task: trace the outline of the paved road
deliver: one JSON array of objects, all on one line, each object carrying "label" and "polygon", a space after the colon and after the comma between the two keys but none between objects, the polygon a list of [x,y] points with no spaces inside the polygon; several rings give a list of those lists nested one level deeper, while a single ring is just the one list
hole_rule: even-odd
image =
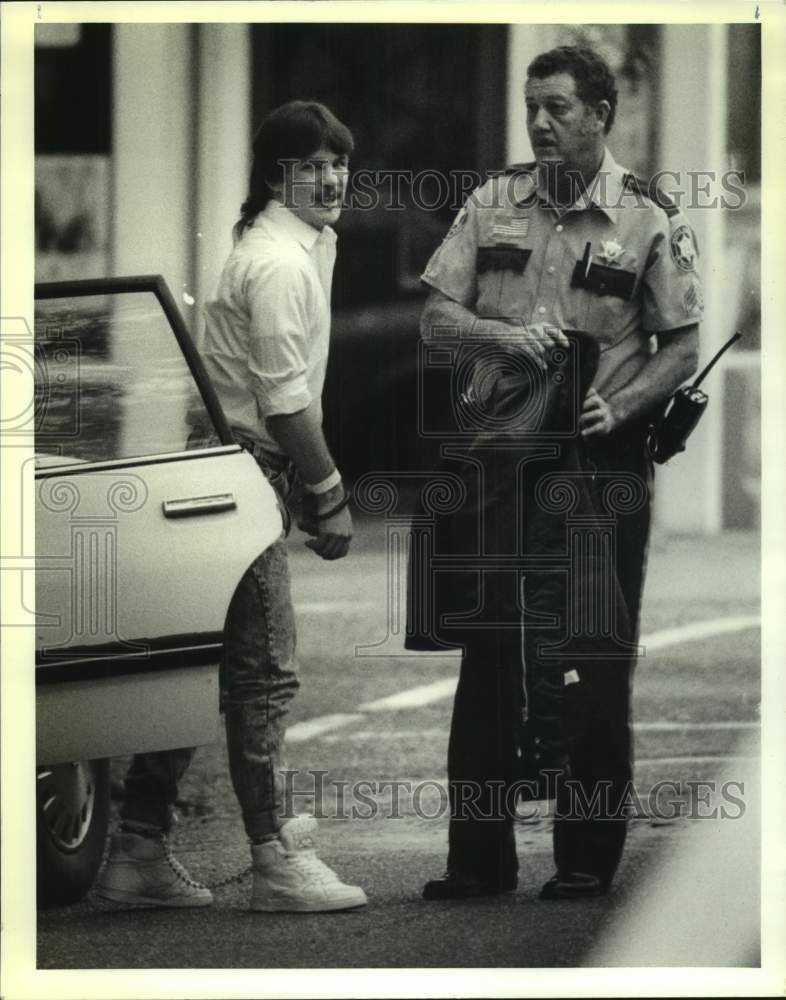
[{"label": "paved road", "polygon": [[[628,919],[646,872],[656,870],[662,883],[680,864],[681,845],[688,845],[701,824],[685,818],[659,826],[645,816],[635,820],[613,895],[583,904],[539,903],[536,891],[552,872],[549,817],[532,817],[517,830],[522,880],[518,891],[503,898],[454,905],[421,901],[421,883],[443,870],[447,820],[444,815],[444,761],[456,656],[404,656],[400,639],[382,656],[360,656],[354,647],[383,641],[387,633],[387,576],[381,523],[364,522],[351,558],[338,565],[321,563],[297,542],[292,546],[293,578],[299,615],[302,689],[293,714],[288,764],[296,770],[324,770],[322,810],[328,817],[359,810],[358,818],[327,818],[321,822],[321,855],[348,879],[363,884],[371,900],[367,911],[329,916],[253,914],[245,910],[250,881],[246,878],[217,890],[214,908],[189,912],[118,911],[91,899],[72,907],[39,913],[38,958],[40,968],[186,968],[215,969],[421,967],[572,967],[614,961],[594,950],[609,929]],[[759,670],[757,631],[749,622],[758,612],[758,550],[753,535],[729,534],[716,539],[656,538],[653,545],[643,624],[644,635],[661,636],[638,667],[636,686],[637,786],[646,805],[648,789],[661,778],[682,782],[713,778],[725,767],[728,775],[746,777],[758,734]],[[228,781],[223,743],[202,748],[182,788],[176,850],[195,875],[212,884],[244,869],[248,859],[238,811]],[[690,951],[701,966],[714,937],[710,912]],[[675,629],[695,622],[719,622],[689,638]],[[397,707],[389,697],[418,688],[409,705]],[[735,905],[744,918],[757,903],[752,894]],[[370,783],[362,801],[350,791],[362,779]],[[396,798],[382,782],[405,781]],[[300,773],[297,787],[308,792],[309,774]]]}]

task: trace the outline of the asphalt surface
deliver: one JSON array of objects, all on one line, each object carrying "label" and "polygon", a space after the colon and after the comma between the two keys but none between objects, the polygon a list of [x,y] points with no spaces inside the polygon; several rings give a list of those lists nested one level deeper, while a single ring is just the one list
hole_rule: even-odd
[{"label": "asphalt surface", "polygon": [[[611,895],[579,904],[539,902],[539,887],[553,873],[549,816],[531,816],[516,829],[521,868],[519,890],[505,896],[456,904],[425,902],[419,897],[423,882],[444,870],[447,823],[444,806],[444,764],[451,704],[450,696],[406,708],[367,707],[382,698],[457,676],[456,656],[404,655],[400,638],[387,642],[387,568],[382,521],[370,519],[360,525],[350,558],[334,565],[320,562],[294,537],[291,547],[294,597],[298,610],[301,689],[293,710],[287,765],[300,771],[296,787],[308,793],[311,769],[323,770],[319,854],[348,881],[364,885],[370,901],[366,910],[332,915],[254,914],[246,909],[251,880],[246,876],[215,890],[215,905],[200,911],[122,910],[90,898],[75,906],[38,913],[38,967],[42,969],[566,968],[616,963],[597,948],[632,916],[649,872],[666,885],[702,824],[687,814],[670,823],[653,821],[648,793],[658,780],[678,781],[686,814],[685,783],[724,776],[748,781],[741,811],[755,812],[748,760],[756,755],[760,687],[758,629],[732,622],[759,613],[759,538],[748,533],[705,538],[655,536],[652,544],[642,630],[644,637],[697,622],[725,622],[730,631],[687,640],[676,637],[648,653],[638,665],[635,687],[637,782],[643,814],[632,821],[625,856]],[[248,849],[229,780],[223,741],[201,748],[182,786],[173,841],[177,854],[195,876],[212,885],[245,870]],[[712,906],[693,917],[692,965],[757,963],[755,943],[717,961]],[[742,926],[753,921],[758,902],[754,889],[735,903]],[[376,644],[386,655],[358,655],[356,647]],[[406,781],[395,795],[383,782]],[[369,782],[362,802],[356,794],[359,781]],[[315,719],[323,728],[304,728]]]}]

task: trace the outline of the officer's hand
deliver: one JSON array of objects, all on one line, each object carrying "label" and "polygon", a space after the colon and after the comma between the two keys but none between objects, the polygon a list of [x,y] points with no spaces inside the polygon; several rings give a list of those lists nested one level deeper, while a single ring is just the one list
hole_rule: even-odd
[{"label": "officer's hand", "polygon": [[305,545],[310,548],[318,555],[324,559],[329,560],[340,559],[347,555],[353,532],[352,518],[347,506],[332,517],[326,520],[300,525],[316,537],[306,541]]},{"label": "officer's hand", "polygon": [[540,323],[527,324],[525,328],[526,332],[541,346],[544,351],[556,347],[560,347],[565,348],[569,347],[569,341],[565,333],[558,327],[552,324]]},{"label": "officer's hand", "polygon": [[541,368],[546,369],[549,352],[558,347],[564,349],[569,347],[568,338],[560,328],[552,324],[542,323],[535,323],[523,325],[515,324],[501,320],[487,319],[481,321],[483,325],[481,329],[480,335],[497,341],[501,347],[522,350],[535,358]]},{"label": "officer's hand", "polygon": [[618,421],[610,404],[599,395],[595,389],[591,388],[586,395],[579,421],[582,437],[609,435],[618,425]]},{"label": "officer's hand", "polygon": [[556,348],[565,349],[569,347],[569,342],[567,337],[561,329],[555,325],[543,323],[526,324],[522,331],[522,347],[536,359],[541,367],[546,369],[550,352]]}]

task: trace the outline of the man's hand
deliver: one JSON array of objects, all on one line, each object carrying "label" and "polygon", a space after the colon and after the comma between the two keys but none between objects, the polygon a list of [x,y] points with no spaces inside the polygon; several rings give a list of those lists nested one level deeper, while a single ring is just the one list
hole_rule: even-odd
[{"label": "man's hand", "polygon": [[569,340],[560,328],[550,324],[534,323],[525,325],[523,343],[524,349],[532,354],[542,369],[546,371],[550,353],[556,348],[568,349],[569,345]]},{"label": "man's hand", "polygon": [[619,426],[619,421],[611,405],[601,397],[595,389],[591,388],[585,398],[579,421],[582,437],[597,436],[606,436]]},{"label": "man's hand", "polygon": [[331,510],[347,496],[342,482],[335,487],[320,495],[306,494],[303,499],[302,515],[297,527],[313,537],[304,544],[325,559],[331,560],[342,558],[347,554],[353,531],[352,518],[346,505],[334,515],[324,520],[317,519]]},{"label": "man's hand", "polygon": [[569,348],[569,340],[563,331],[558,327],[552,324],[542,323],[530,323],[525,326],[526,345],[531,345],[533,350],[545,356],[548,351],[556,347]]},{"label": "man's hand", "polygon": [[495,342],[503,347],[524,351],[534,357],[542,368],[546,369],[549,352],[555,348],[568,348],[569,342],[563,331],[557,326],[545,323],[515,324],[495,319],[481,319],[474,325],[472,332],[473,336]]},{"label": "man's hand", "polygon": [[548,352],[555,347],[568,348],[569,342],[563,331],[555,325],[546,323],[523,324],[520,320],[480,317],[474,312],[433,287],[427,298],[421,317],[420,330],[424,342],[431,342],[446,328],[454,328],[471,341],[486,340],[506,346],[510,345],[525,351],[537,359],[542,367],[546,367]]},{"label": "man's hand", "polygon": [[316,536],[304,544],[325,560],[333,560],[345,557],[348,552],[353,532],[352,518],[347,506],[334,516],[324,521],[312,522],[314,530],[308,532]]},{"label": "man's hand", "polygon": [[662,407],[679,386],[695,373],[698,363],[698,326],[694,324],[688,327],[657,333],[658,349],[627,384],[615,390],[610,401],[603,400],[593,389],[587,395],[580,420],[583,435],[604,435],[639,418],[648,417]]}]

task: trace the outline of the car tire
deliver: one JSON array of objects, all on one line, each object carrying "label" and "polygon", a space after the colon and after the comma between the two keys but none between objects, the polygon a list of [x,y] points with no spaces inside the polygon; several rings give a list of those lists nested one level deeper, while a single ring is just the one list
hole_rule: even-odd
[{"label": "car tire", "polygon": [[110,775],[108,758],[41,767],[37,771],[37,897],[39,906],[44,907],[69,904],[80,900],[92,885],[102,860],[110,815]]}]

